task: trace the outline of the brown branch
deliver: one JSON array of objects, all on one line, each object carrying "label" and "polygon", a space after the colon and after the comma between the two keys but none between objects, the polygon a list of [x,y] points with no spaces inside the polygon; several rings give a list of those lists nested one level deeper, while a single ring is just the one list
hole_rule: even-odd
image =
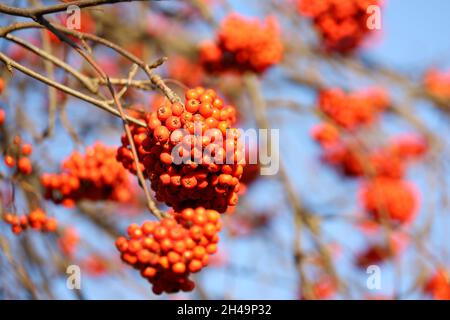
[{"label": "brown branch", "polygon": [[33,8],[23,8],[15,7],[3,4],[0,4],[0,12],[10,15],[16,16],[27,17],[35,20],[44,15],[66,11],[69,6],[77,6],[80,8],[84,8],[96,6],[101,5],[119,3],[123,2],[144,1],[149,1],[147,0],[80,0],[64,3],[62,3],[50,6]]},{"label": "brown branch", "polygon": [[[151,213],[152,213],[159,219],[163,219],[164,215],[158,208],[152,198],[149,191],[147,184],[140,167],[140,163],[133,137],[131,130],[126,118],[119,98],[111,83],[110,84],[109,79],[106,75],[106,80],[108,84],[108,87],[112,95],[116,106],[120,113],[122,119],[125,132],[132,151],[133,157],[136,167],[137,175],[146,197],[148,207]],[[137,69],[131,71],[129,77],[130,81]]]},{"label": "brown branch", "polygon": [[[68,94],[90,103],[120,118],[120,113],[105,102],[91,97],[71,88],[61,84],[46,77],[22,65],[8,57],[0,51],[0,58],[6,65],[9,70],[12,67],[29,76],[37,80],[62,91]],[[132,117],[127,115],[126,119],[138,125],[146,127],[146,125],[144,121],[136,119]]]},{"label": "brown branch", "polygon": [[[309,212],[297,195],[289,179],[282,161],[280,160],[279,176],[285,190],[289,201],[294,211],[295,233],[296,233],[294,245],[295,251],[295,258],[299,272],[303,289],[303,293],[307,299],[315,298],[311,286],[306,277],[303,265],[304,256],[301,246],[301,231],[305,225],[311,233],[313,237],[314,242],[317,247],[319,252],[323,259],[325,268],[342,291],[346,291],[346,286],[341,282],[333,265],[331,256],[329,250],[322,243],[320,239],[320,230],[319,219],[315,218],[314,214]],[[259,127],[269,129],[270,125],[266,115],[266,103],[262,96],[257,77],[253,74],[245,76],[245,82],[252,100],[256,109],[256,120]]]},{"label": "brown branch", "polygon": [[[168,59],[164,57],[159,59],[155,62],[149,65],[130,52],[126,50],[114,43],[105,39],[92,34],[85,33],[63,27],[52,23],[47,23],[58,31],[77,38],[82,41],[89,40],[99,44],[101,44],[115,51],[126,59],[138,65],[147,75],[151,83],[162,92],[163,92],[172,103],[182,101],[165,83],[159,75],[153,73],[153,70]],[[0,36],[3,36],[9,32],[30,28],[42,28],[43,26],[38,23],[19,23],[14,25],[14,28],[10,27],[0,28]],[[66,39],[61,39],[72,46],[83,56],[81,49],[73,45],[72,41],[66,41]]]}]

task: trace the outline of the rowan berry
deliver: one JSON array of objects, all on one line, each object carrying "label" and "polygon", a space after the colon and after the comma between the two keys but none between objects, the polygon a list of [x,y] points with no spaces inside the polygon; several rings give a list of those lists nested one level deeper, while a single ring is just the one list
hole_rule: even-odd
[{"label": "rowan berry", "polygon": [[[370,124],[376,119],[378,115],[388,107],[390,103],[389,98],[383,90],[375,88],[374,88],[347,93],[340,89],[330,89],[322,90],[319,95],[318,102],[319,109],[334,121],[338,125],[345,129],[353,129],[358,126]],[[331,128],[327,127],[328,135],[332,139],[336,139],[336,132],[330,132]]]},{"label": "rowan berry", "polygon": [[441,300],[450,300],[450,277],[448,272],[442,268],[437,269],[427,281],[424,287],[424,291],[429,294],[434,298],[432,299]]},{"label": "rowan berry", "polygon": [[319,32],[322,38],[324,46],[326,50],[346,54],[351,52],[358,48],[371,32],[368,27],[367,20],[368,16],[367,9],[372,5],[380,6],[383,2],[379,0],[353,0],[343,1],[325,0],[321,1],[311,0],[298,0],[298,10],[301,15],[312,19],[315,27]]},{"label": "rowan berry", "polygon": [[154,136],[157,141],[160,142],[165,142],[168,140],[170,133],[169,129],[167,127],[163,126],[158,126],[160,127],[155,128],[154,132]]},{"label": "rowan berry", "polygon": [[32,146],[29,144],[23,144],[22,147],[21,151],[24,156],[28,156],[31,155],[32,151]]},{"label": "rowan berry", "polygon": [[185,273],[186,269],[186,265],[185,264],[181,262],[176,262],[178,263],[175,263],[172,267],[173,272],[178,274],[182,274]]},{"label": "rowan berry", "polygon": [[237,14],[231,14],[224,19],[219,28],[216,42],[212,42],[208,41],[201,44],[200,49],[200,60],[204,67],[211,71],[224,71],[231,70],[241,71],[250,70],[256,72],[262,73],[271,66],[280,62],[282,58],[283,50],[278,24],[274,17],[267,17],[264,23],[255,19],[251,19],[245,18]]},{"label": "rowan berry", "polygon": [[7,167],[8,166],[9,168],[13,168],[15,166],[16,162],[15,160],[12,156],[8,155],[4,157],[4,161]]},{"label": "rowan berry", "polygon": [[165,125],[171,132],[177,129],[181,128],[181,121],[179,117],[175,116],[171,116],[165,120]]},{"label": "rowan berry", "polygon": [[164,121],[169,118],[172,114],[172,111],[170,107],[164,106],[162,106],[158,108],[157,112],[157,116],[160,121]]},{"label": "rowan berry", "polygon": [[186,101],[186,105],[185,107],[187,112],[191,113],[192,114],[196,114],[196,113],[199,109],[200,105],[200,102],[196,99],[191,99]]},{"label": "rowan berry", "polygon": [[450,71],[443,72],[433,69],[431,69],[426,72],[424,79],[424,84],[428,92],[437,97],[444,99],[450,99]]},{"label": "rowan berry", "polygon": [[23,157],[19,159],[18,164],[18,169],[22,174],[27,175],[31,174],[32,170],[32,167],[31,162],[28,158],[24,157]]},{"label": "rowan berry", "polygon": [[2,123],[4,123],[6,118],[6,114],[4,110],[2,109],[0,109],[0,126],[4,124]]},{"label": "rowan berry", "polygon": [[195,273],[201,270],[202,266],[203,266],[202,262],[200,260],[194,259],[189,263],[189,267],[188,268],[190,272]]},{"label": "rowan berry", "polygon": [[[5,87],[5,82],[2,77],[1,79],[0,77],[0,94],[2,94]],[[0,118],[0,124],[2,123],[1,119],[1,115]],[[1,109],[0,112],[1,114]]]}]

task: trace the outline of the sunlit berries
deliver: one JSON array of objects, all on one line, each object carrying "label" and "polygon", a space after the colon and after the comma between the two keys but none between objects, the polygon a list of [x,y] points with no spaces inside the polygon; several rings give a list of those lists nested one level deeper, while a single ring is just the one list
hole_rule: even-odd
[{"label": "sunlit berries", "polygon": [[0,108],[0,125],[1,127],[4,123],[6,118],[6,114],[4,110]]},{"label": "sunlit berries", "polygon": [[444,72],[435,69],[431,69],[426,72],[424,79],[424,84],[427,91],[433,95],[443,99],[450,99],[450,71]]},{"label": "sunlit berries", "polygon": [[[244,148],[239,140],[240,135],[238,130],[233,128],[236,118],[236,111],[234,107],[226,104],[216,94],[214,90],[199,87],[185,91],[185,104],[165,102],[146,116],[147,128],[131,125],[133,138],[139,157],[139,165],[144,174],[151,182],[151,187],[155,191],[157,200],[164,202],[176,210],[201,206],[223,212],[229,207],[237,204],[240,182],[245,162]],[[122,147],[118,148],[117,159],[129,170],[135,174],[137,169],[133,157],[128,140],[124,133],[122,137]]]},{"label": "sunlit berries", "polygon": [[347,0],[343,1],[337,0],[298,0],[298,12],[302,15],[312,19],[315,27],[321,35],[323,41],[323,45],[326,50],[341,53],[349,53],[360,47],[361,43],[367,38],[371,31],[368,26],[368,21],[369,15],[367,11],[368,7],[372,5],[381,6],[382,1],[378,0]]},{"label": "sunlit berries", "polygon": [[116,159],[116,152],[115,148],[110,148],[98,143],[87,149],[85,155],[75,151],[62,165],[62,172],[57,174],[43,174],[41,177],[42,184],[45,189],[45,197],[57,203],[61,203],[67,206],[73,206],[76,201],[83,200],[109,200],[119,202],[125,202],[131,199],[131,195],[130,188],[131,184],[129,174]]},{"label": "sunlit berries", "polygon": [[23,143],[21,137],[17,136],[13,139],[13,143],[11,147],[8,151],[10,151],[4,157],[4,162],[7,167],[12,168],[16,168],[18,173],[25,175],[30,175],[33,171],[31,160],[30,161],[29,157],[32,153],[32,148],[30,144]]},{"label": "sunlit berries", "polygon": [[311,134],[314,140],[315,140],[323,146],[325,147],[328,145],[332,145],[339,141],[339,132],[337,128],[333,125],[327,122],[325,122],[317,125],[312,129]]},{"label": "sunlit berries", "polygon": [[[402,225],[411,222],[415,216],[418,208],[418,194],[412,185],[403,179],[409,164],[424,155],[428,148],[427,143],[423,138],[412,134],[396,136],[383,146],[372,146],[368,144],[357,135],[364,127],[375,122],[379,118],[379,114],[389,106],[391,100],[382,89],[371,89],[347,93],[340,89],[329,89],[323,90],[319,93],[318,104],[319,109],[326,117],[326,121],[315,126],[311,132],[312,138],[318,142],[322,150],[322,159],[346,177],[365,178],[360,188],[361,203],[364,210],[369,216],[377,222],[385,221],[394,225]],[[385,254],[385,249],[374,248],[374,251],[366,253],[370,258],[379,257]]]},{"label": "sunlit berries", "polygon": [[3,216],[3,220],[7,223],[11,225],[12,233],[19,234],[29,228],[40,231],[47,232],[55,232],[57,228],[57,223],[56,218],[48,217],[44,211],[40,209],[35,209],[28,214],[19,216],[7,213]]},{"label": "sunlit berries", "polygon": [[319,110],[337,124],[345,129],[354,129],[360,126],[369,124],[375,121],[380,113],[386,109],[390,105],[390,100],[387,94],[383,91],[379,89],[368,89],[347,93],[340,89],[327,89],[320,92],[318,102]]},{"label": "sunlit berries", "polygon": [[200,59],[202,64],[208,69],[214,71],[221,71],[230,69],[243,71],[250,70],[257,72],[263,72],[271,66],[280,62],[283,54],[283,46],[280,37],[279,27],[274,17],[267,17],[264,23],[255,19],[249,19],[236,14],[231,14],[223,20],[217,34],[217,38],[215,42],[203,42],[200,48]]},{"label": "sunlit berries", "polygon": [[[3,78],[0,77],[0,94],[2,94],[5,87],[5,80],[4,82]],[[0,122],[1,125],[1,121]],[[0,119],[1,120],[1,117]]]},{"label": "sunlit berries", "polygon": [[361,189],[361,201],[366,211],[375,219],[381,221],[385,220],[385,221],[396,224],[405,224],[411,222],[415,216],[418,208],[418,201],[416,192],[412,185],[403,180],[383,177],[379,177],[367,182]]},{"label": "sunlit berries", "polygon": [[174,79],[188,86],[192,86],[201,83],[204,76],[204,72],[202,66],[199,64],[189,60],[183,57],[179,56],[170,59],[168,65],[168,76],[170,79]]},{"label": "sunlit berries", "polygon": [[221,228],[220,216],[217,211],[209,210],[200,207],[195,209],[187,209],[159,221],[147,221],[140,226],[133,224],[128,227],[128,238],[122,237],[117,239],[116,246],[121,253],[122,260],[139,270],[142,276],[147,279],[153,285],[152,289],[155,294],[160,294],[164,292],[173,293],[180,291],[191,291],[195,286],[194,282],[188,278],[190,274],[198,272],[208,264],[209,256],[217,251],[217,244],[219,240],[218,232]]},{"label": "sunlit berries", "polygon": [[57,241],[58,246],[62,253],[70,257],[73,257],[75,253],[80,240],[80,238],[77,230],[73,227],[69,227],[63,229]]},{"label": "sunlit berries", "polygon": [[444,268],[440,268],[428,279],[424,287],[424,291],[429,294],[434,298],[432,299],[441,300],[450,300],[450,277],[448,272]]}]

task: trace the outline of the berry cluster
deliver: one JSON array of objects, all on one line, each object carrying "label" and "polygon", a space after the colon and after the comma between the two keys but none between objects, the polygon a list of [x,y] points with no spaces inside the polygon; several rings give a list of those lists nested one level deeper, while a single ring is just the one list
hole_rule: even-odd
[{"label": "berry cluster", "polygon": [[428,92],[440,98],[446,99],[450,99],[450,71],[446,72],[441,72],[437,70],[431,69],[426,74],[424,80],[424,84]]},{"label": "berry cluster", "polygon": [[406,247],[408,243],[408,237],[405,233],[397,232],[392,232],[388,237],[387,243],[372,243],[364,250],[358,254],[356,261],[357,266],[361,268],[365,269],[371,265],[379,265],[385,261],[389,259],[399,255]]},{"label": "berry cluster", "polygon": [[427,145],[423,138],[411,135],[400,136],[396,137],[385,147],[369,152],[363,152],[357,144],[343,140],[339,135],[335,136],[335,132],[336,128],[329,124],[323,123],[313,128],[312,136],[320,143],[323,149],[323,158],[325,162],[331,165],[348,177],[360,177],[367,175],[379,176],[393,178],[403,178],[408,164],[424,155],[427,149]]},{"label": "berry cluster", "polygon": [[219,239],[218,233],[221,228],[220,214],[216,211],[199,207],[194,210],[190,208],[183,210],[179,213],[173,213],[171,217],[156,221],[147,221],[141,227],[135,224],[129,225],[128,232],[129,239],[123,237],[117,238],[116,245],[121,254],[122,260],[139,270],[142,276],[147,279],[153,285],[152,289],[155,294],[160,294],[164,292],[173,293],[180,291],[191,291],[195,286],[194,282],[188,278],[191,273],[196,273],[208,264],[209,255],[216,252]]},{"label": "berry cluster", "polygon": [[434,273],[427,282],[425,286],[425,292],[431,295],[433,299],[440,300],[450,300],[450,278],[449,274],[445,270],[441,268]]},{"label": "berry cluster", "polygon": [[283,45],[281,41],[279,28],[276,20],[272,17],[268,17],[264,23],[254,19],[248,19],[237,14],[232,14],[225,18],[221,25],[217,35],[217,42],[208,41],[203,43],[200,48],[200,61],[207,69],[213,71],[238,70],[242,71],[249,70],[261,73],[271,66],[280,62],[282,58],[283,50]]},{"label": "berry cluster", "polygon": [[174,79],[182,83],[187,86],[193,86],[201,83],[204,76],[204,72],[202,66],[187,59],[182,57],[177,57],[170,59],[168,66],[168,76],[170,79]]},{"label": "berry cluster", "polygon": [[334,89],[327,89],[320,92],[318,103],[320,111],[333,120],[338,125],[346,129],[353,129],[359,126],[369,124],[375,121],[378,115],[388,107],[390,103],[390,100],[387,94],[381,89],[374,88],[348,93],[335,87]]},{"label": "berry cluster", "polygon": [[41,177],[41,182],[45,189],[45,197],[53,201],[58,204],[61,203],[68,207],[74,206],[75,202],[85,199],[94,201],[101,200],[109,200],[119,202],[126,202],[130,200],[131,196],[130,187],[131,185],[128,173],[116,159],[116,149],[107,147],[100,143],[97,143],[87,149],[84,155],[74,151],[62,165],[63,172],[58,174],[43,174]]},{"label": "berry cluster", "polygon": [[5,87],[5,80],[4,82],[3,78],[0,77],[0,94],[2,94]]},{"label": "berry cluster", "polygon": [[8,154],[5,155],[4,160],[7,167],[12,168],[17,167],[18,172],[24,175],[30,175],[32,172],[32,165],[29,157],[32,153],[32,147],[30,144],[22,143],[22,139],[18,136],[15,136],[13,142],[13,146],[8,150]]},{"label": "berry cluster", "polygon": [[73,257],[77,248],[77,246],[79,242],[79,235],[76,229],[72,227],[68,227],[63,230],[60,236],[57,241],[57,243],[62,253],[70,257]]},{"label": "berry cluster", "polygon": [[[245,158],[242,145],[239,140],[240,135],[238,130],[231,127],[236,122],[236,111],[233,106],[227,105],[217,96],[214,90],[199,87],[194,89],[187,90],[185,94],[186,100],[185,105],[166,102],[157,109],[146,116],[147,128],[131,125],[134,142],[138,151],[140,169],[151,182],[151,187],[156,193],[156,198],[177,210],[201,206],[221,212],[225,212],[228,206],[236,206],[240,187],[239,180],[243,172]],[[137,170],[126,134],[122,138],[122,144],[117,153],[117,159],[135,175]]]},{"label": "berry cluster", "polygon": [[[326,275],[320,275],[317,280],[314,281],[311,285],[311,290],[310,294],[313,295],[309,298],[320,300],[327,300],[332,298],[337,292],[338,287],[335,282],[332,278]],[[300,300],[304,300],[309,299],[301,293]]]},{"label": "berry cluster", "polygon": [[[361,199],[364,209],[376,220],[387,218],[394,223],[407,223],[413,219],[418,206],[417,195],[412,185],[403,180],[407,166],[413,160],[422,155],[426,151],[426,146],[421,138],[415,139],[411,137],[402,137],[392,141],[387,147],[367,153],[356,145],[346,141],[337,140],[334,144],[327,144],[324,148],[323,159],[348,177],[363,177],[368,180],[361,189]],[[324,140],[319,139],[322,143]]]},{"label": "berry cluster", "polygon": [[418,201],[414,186],[400,179],[382,177],[378,177],[368,181],[361,189],[361,200],[366,211],[376,220],[386,219],[388,221],[400,224],[404,224],[412,221],[418,208]]},{"label": "berry cluster", "polygon": [[347,94],[339,89],[328,89],[320,92],[319,97],[318,107],[332,122],[323,122],[312,129],[311,135],[320,145],[323,151],[323,160],[337,169],[347,177],[362,177],[367,180],[361,188],[361,201],[365,210],[375,221],[386,220],[395,224],[404,224],[410,222],[414,217],[418,206],[417,195],[412,185],[403,180],[407,165],[424,154],[428,148],[425,141],[420,137],[410,135],[396,137],[385,147],[371,150],[364,146],[360,140],[354,138],[355,131],[366,125],[374,122],[380,113],[388,107],[389,99],[386,93],[379,89],[371,89]]},{"label": "berry cluster", "polygon": [[4,110],[0,108],[0,125],[1,127],[4,123],[6,118],[6,114]]},{"label": "berry cluster", "polygon": [[103,257],[99,255],[93,254],[91,254],[80,261],[81,267],[82,265],[83,270],[86,270],[87,274],[92,277],[98,277],[102,276],[106,274],[108,270],[108,261]]},{"label": "berry cluster", "polygon": [[311,131],[311,135],[314,140],[318,142],[321,146],[325,148],[329,146],[331,147],[337,143],[339,139],[339,132],[338,128],[334,125],[327,122],[323,122],[315,126]]},{"label": "berry cluster", "polygon": [[35,230],[46,232],[52,232],[56,231],[57,227],[57,223],[56,218],[48,217],[44,211],[40,209],[32,210],[28,215],[17,216],[10,213],[6,213],[3,217],[5,222],[11,225],[12,232],[15,234],[19,234],[23,231],[30,227]]},{"label": "berry cluster", "polygon": [[323,0],[319,1],[315,0],[298,0],[298,10],[300,14],[309,18],[313,19],[314,25],[322,37],[324,46],[326,50],[346,54],[351,52],[358,48],[370,32],[367,26],[368,19],[367,8],[371,5],[381,5],[383,1],[377,0]]},{"label": "berry cluster", "polygon": [[252,148],[246,145],[245,153],[245,157],[246,163],[241,179],[242,186],[246,189],[250,185],[257,180],[258,176],[259,178],[261,169],[258,157],[258,150],[256,146]]}]

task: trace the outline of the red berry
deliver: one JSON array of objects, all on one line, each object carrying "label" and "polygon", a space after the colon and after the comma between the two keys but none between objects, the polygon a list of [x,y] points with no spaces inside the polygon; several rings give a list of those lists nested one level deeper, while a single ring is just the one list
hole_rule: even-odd
[{"label": "red berry", "polygon": [[15,161],[13,157],[8,155],[6,157],[5,155],[4,161],[6,165],[7,166],[11,168],[15,166]]},{"label": "red berry", "polygon": [[154,136],[157,141],[161,142],[165,142],[168,140],[170,133],[166,126],[158,126],[154,131]]}]

